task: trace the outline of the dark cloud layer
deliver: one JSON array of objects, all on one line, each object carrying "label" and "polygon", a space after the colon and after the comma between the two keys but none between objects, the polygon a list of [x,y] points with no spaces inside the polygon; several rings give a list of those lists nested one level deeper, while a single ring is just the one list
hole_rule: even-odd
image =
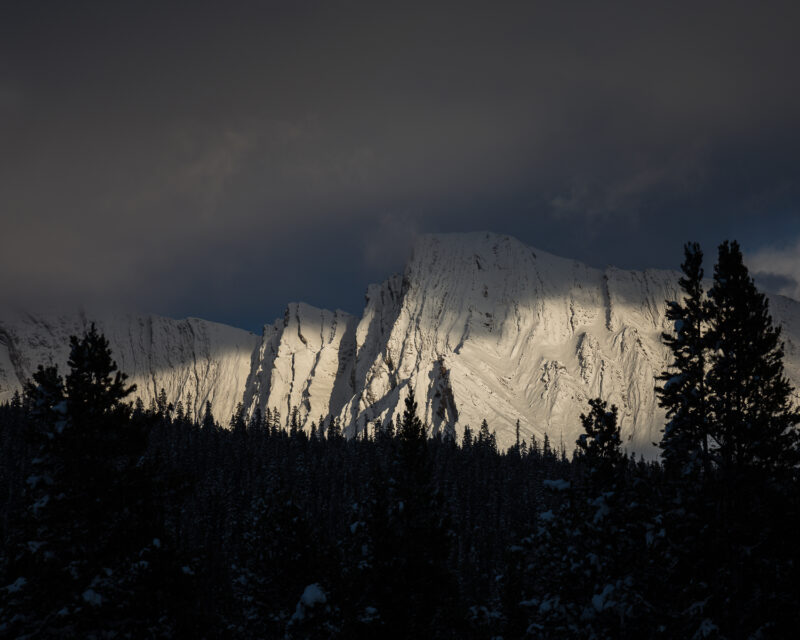
[{"label": "dark cloud layer", "polygon": [[416,233],[484,229],[509,233],[536,247],[596,264],[637,268],[678,266],[682,242],[698,238],[709,251],[724,237],[738,237],[770,281],[792,294],[800,235],[800,83],[797,3],[368,3],[137,3],[34,3],[4,3],[0,15],[0,294],[8,304],[107,302],[173,315],[198,315],[252,328],[279,315],[290,299],[359,312],[365,285],[399,269]]}]

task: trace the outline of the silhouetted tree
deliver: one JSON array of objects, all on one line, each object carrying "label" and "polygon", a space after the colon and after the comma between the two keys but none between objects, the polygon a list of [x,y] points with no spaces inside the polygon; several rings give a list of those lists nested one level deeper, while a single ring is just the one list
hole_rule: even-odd
[{"label": "silhouetted tree", "polygon": [[106,340],[93,325],[82,338],[73,336],[70,341],[69,372],[62,387],[55,368],[40,369],[26,389],[38,415],[36,428],[47,442],[33,463],[41,474],[31,477],[32,494],[28,514],[31,538],[26,551],[16,558],[16,568],[24,580],[15,601],[17,632],[54,636],[90,636],[102,629],[103,633],[145,631],[137,620],[158,605],[158,593],[169,581],[165,572],[153,582],[153,573],[167,567],[160,552],[162,532],[153,500],[152,470],[140,465],[147,444],[148,422],[132,418],[130,406],[125,400],[135,387],[125,385],[126,376],[117,369]]},{"label": "silhouetted tree", "polygon": [[212,404],[210,400],[206,400],[205,406],[203,414],[202,427],[205,429],[213,430],[216,426],[216,422],[213,415],[212,408]]},{"label": "silhouetted tree", "polygon": [[[385,625],[381,633],[382,637],[398,638],[419,637],[452,637],[454,624],[452,617],[454,589],[452,577],[447,568],[448,539],[441,512],[441,504],[434,487],[425,425],[418,416],[414,390],[409,386],[402,417],[397,426],[398,445],[395,482],[387,507],[388,524],[382,537],[375,540],[375,566],[378,579],[382,584],[376,585],[376,609]],[[384,516],[376,515],[378,522]]]},{"label": "silhouetted tree", "polygon": [[719,248],[718,262],[714,271],[714,284],[709,293],[709,325],[710,369],[708,374],[709,406],[713,421],[712,435],[718,447],[718,460],[723,469],[754,465],[762,467],[793,466],[798,462],[798,442],[796,426],[800,421],[800,414],[791,402],[791,387],[783,371],[783,346],[780,340],[781,328],[773,326],[765,296],[758,292],[744,264],[738,243],[725,241]]},{"label": "silhouetted tree", "polygon": [[616,408],[598,398],[589,401],[591,412],[580,416],[585,431],[577,441],[579,455],[573,463],[580,466],[571,481],[564,478],[546,479],[543,484],[551,493],[551,508],[540,513],[538,528],[523,543],[528,552],[525,591],[529,618],[528,635],[535,638],[626,638],[645,637],[654,633],[645,593],[649,564],[646,553],[647,530],[646,517],[639,502],[624,485],[627,460],[621,452]]},{"label": "silhouetted tree", "polygon": [[668,301],[666,316],[674,324],[674,333],[662,333],[662,339],[672,352],[671,367],[657,378],[664,383],[658,390],[659,404],[666,409],[667,420],[660,445],[665,464],[673,475],[690,475],[702,468],[708,473],[709,466],[708,445],[708,423],[706,390],[707,332],[707,308],[705,304],[702,282],[703,274],[702,264],[703,254],[697,243],[687,243],[684,248],[683,276],[678,280],[685,298],[681,301]]},{"label": "silhouetted tree", "polygon": [[590,410],[589,414],[581,414],[580,418],[584,431],[576,442],[580,459],[592,475],[592,482],[601,486],[607,486],[613,481],[615,472],[622,458],[620,433],[620,429],[617,423],[617,407],[612,405],[609,411],[606,401],[597,398],[589,400]]}]

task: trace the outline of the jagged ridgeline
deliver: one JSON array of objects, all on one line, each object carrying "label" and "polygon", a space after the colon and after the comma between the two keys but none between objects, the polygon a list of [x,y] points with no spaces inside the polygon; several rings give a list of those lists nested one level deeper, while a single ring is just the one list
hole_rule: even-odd
[{"label": "jagged ridgeline", "polygon": [[[600,396],[619,407],[623,444],[631,451],[648,452],[665,422],[655,394],[655,377],[668,366],[669,356],[660,334],[671,329],[665,315],[665,301],[679,296],[677,271],[597,269],[536,250],[506,236],[480,233],[422,236],[403,273],[368,288],[366,305],[360,319],[342,311],[321,310],[302,303],[290,303],[283,317],[264,327],[262,336],[200,319],[175,320],[152,316],[81,314],[44,317],[0,312],[0,401],[8,400],[41,363],[55,363],[65,369],[69,335],[81,335],[93,319],[109,341],[118,366],[129,375],[146,405],[164,388],[170,402],[180,401],[197,417],[210,400],[215,416],[224,424],[241,401],[247,411],[277,409],[287,423],[294,407],[305,430],[321,417],[338,416],[350,435],[376,419],[386,421],[401,411],[409,382],[416,390],[422,416],[435,432],[452,428],[460,436],[466,424],[476,429],[485,418],[497,432],[499,446],[514,444],[518,419],[522,438],[547,435],[571,448],[580,431],[580,416],[590,398]],[[771,295],[770,313],[783,328],[786,373],[795,388],[800,387],[800,302]]]}]

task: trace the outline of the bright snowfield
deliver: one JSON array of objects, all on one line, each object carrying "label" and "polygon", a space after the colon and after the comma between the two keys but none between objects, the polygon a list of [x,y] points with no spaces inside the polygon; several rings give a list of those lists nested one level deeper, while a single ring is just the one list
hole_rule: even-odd
[{"label": "bright snowfield", "polygon": [[[119,366],[130,375],[146,405],[163,386],[171,402],[191,400],[195,416],[210,399],[216,418],[225,424],[240,400],[248,410],[278,408],[285,423],[293,406],[299,407],[299,420],[307,428],[321,416],[338,415],[350,434],[377,418],[384,421],[401,410],[409,381],[414,387],[423,417],[436,433],[452,424],[460,437],[466,424],[476,430],[485,417],[503,448],[514,443],[516,420],[526,441],[548,433],[554,447],[562,441],[570,452],[581,430],[579,415],[587,409],[587,400],[598,395],[619,407],[624,442],[629,451],[652,453],[665,419],[655,396],[655,376],[664,369],[670,356],[661,341],[661,332],[670,329],[665,319],[665,300],[678,296],[677,271],[595,269],[533,249],[510,237],[480,233],[424,236],[418,242],[403,275],[369,287],[361,320],[344,312],[322,310],[300,303],[289,304],[284,317],[265,327],[260,338],[248,332],[205,321],[126,316],[92,317],[108,338]],[[65,370],[68,335],[81,333],[91,319],[81,316],[38,317],[8,316],[0,321],[0,400],[8,399],[39,363],[55,362]],[[783,325],[786,373],[796,388],[800,385],[800,302],[772,295],[769,306],[775,322]]]},{"label": "bright snowfield", "polygon": [[220,324],[197,319],[176,320],[154,316],[81,314],[35,317],[28,314],[6,314],[0,321],[0,402],[8,400],[36,370],[39,364],[57,364],[61,373],[66,375],[70,335],[82,335],[93,321],[108,340],[117,364],[129,377],[128,382],[137,384],[137,394],[147,407],[163,387],[172,403],[180,399],[195,416],[200,415],[207,399],[212,402],[215,415],[224,416],[225,424],[239,401],[250,371],[251,356],[259,338],[252,333]]}]

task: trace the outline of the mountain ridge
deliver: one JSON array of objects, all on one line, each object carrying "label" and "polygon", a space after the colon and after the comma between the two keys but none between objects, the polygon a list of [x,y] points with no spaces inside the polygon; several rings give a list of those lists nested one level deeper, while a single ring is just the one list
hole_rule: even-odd
[{"label": "mountain ridge", "polygon": [[[191,393],[191,409],[197,416],[208,399],[217,418],[225,423],[240,401],[248,412],[278,408],[285,423],[294,406],[304,429],[321,417],[337,416],[352,436],[377,419],[384,423],[401,409],[409,384],[414,385],[422,416],[435,432],[451,430],[460,435],[468,423],[475,430],[485,418],[503,446],[513,444],[517,419],[524,439],[548,437],[570,449],[580,430],[580,417],[591,397],[600,396],[619,406],[623,439],[630,450],[650,454],[665,420],[655,393],[655,376],[665,368],[670,356],[659,336],[671,328],[665,317],[666,300],[678,297],[678,271],[599,269],[527,246],[510,236],[482,232],[420,236],[403,273],[368,287],[361,317],[290,302],[283,318],[264,326],[261,335],[198,319],[174,320],[156,316],[110,315],[96,318],[98,328],[106,334],[120,368],[140,387],[138,393],[147,404],[163,386],[170,401],[187,403]],[[43,317],[6,314],[0,321],[0,401],[5,400],[41,362],[66,363],[68,332],[80,333],[90,320],[86,315]],[[769,309],[784,329],[786,373],[796,388],[800,380],[800,302],[772,294]]]}]

